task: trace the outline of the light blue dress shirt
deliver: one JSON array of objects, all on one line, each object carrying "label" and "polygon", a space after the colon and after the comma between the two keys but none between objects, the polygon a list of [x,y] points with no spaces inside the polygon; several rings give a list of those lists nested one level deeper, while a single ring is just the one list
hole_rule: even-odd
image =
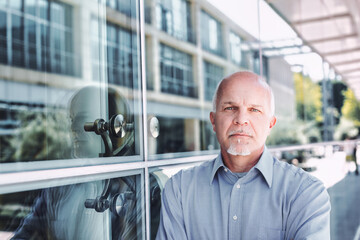
[{"label": "light blue dress shirt", "polygon": [[328,194],[322,182],[301,169],[273,158],[266,148],[257,164],[244,176],[240,178],[225,167],[220,154],[216,159],[204,163],[196,167],[181,171],[168,180],[162,193],[162,204],[160,222],[157,236],[158,240],[166,239],[183,240],[187,239],[198,240],[214,239],[218,240],[233,239],[251,240],[256,239],[276,240],[285,239],[302,239],[325,240],[330,239],[330,203]]}]

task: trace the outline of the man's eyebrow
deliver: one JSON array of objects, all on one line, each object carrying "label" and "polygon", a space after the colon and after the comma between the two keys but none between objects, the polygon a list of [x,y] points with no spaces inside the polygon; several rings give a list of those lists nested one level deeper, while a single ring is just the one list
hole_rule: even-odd
[{"label": "man's eyebrow", "polygon": [[251,107],[260,108],[264,108],[264,106],[263,105],[253,104],[248,105]]},{"label": "man's eyebrow", "polygon": [[224,105],[231,105],[236,103],[231,101],[225,101],[227,102],[222,102],[219,104]]}]

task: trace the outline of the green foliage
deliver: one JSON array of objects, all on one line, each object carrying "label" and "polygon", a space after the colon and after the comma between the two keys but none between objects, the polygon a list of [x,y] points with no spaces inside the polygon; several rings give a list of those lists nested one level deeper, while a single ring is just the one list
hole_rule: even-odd
[{"label": "green foliage", "polygon": [[305,122],[297,120],[297,121],[290,122],[282,121],[278,121],[272,130],[271,133],[267,139],[266,145],[271,146],[294,145],[303,144],[321,141],[321,134],[319,128],[315,122]]},{"label": "green foliage", "polygon": [[305,121],[312,121],[321,122],[323,121],[322,110],[322,98],[321,87],[317,84],[312,81],[309,77],[306,77],[299,73],[294,73],[294,81],[296,97],[296,105],[297,115],[298,119]]},{"label": "green foliage", "polygon": [[71,148],[70,126],[69,121],[65,112],[58,111],[49,113],[39,112],[24,112],[19,114],[18,118],[21,122],[21,126],[17,129],[17,133],[10,141],[10,146],[13,152],[8,159],[3,159],[2,161],[12,162],[17,161],[51,160],[56,159],[70,158]]},{"label": "green foliage", "polygon": [[357,127],[355,125],[353,121],[346,119],[343,115],[343,118],[342,116],[339,123],[336,127],[334,134],[334,139],[340,141],[340,140],[344,140],[347,138],[354,138],[358,135],[359,131]]},{"label": "green foliage", "polygon": [[267,139],[266,144],[266,145],[271,146],[293,145],[301,144],[306,142],[306,137],[301,132],[297,126],[298,126],[298,124],[290,122],[280,121],[278,121],[271,131],[271,133]]},{"label": "green foliage", "polygon": [[346,89],[348,90],[344,91],[344,98],[345,96],[344,104],[341,110],[343,116],[347,119],[352,121],[356,127],[360,127],[360,102],[356,99],[355,95],[351,89]]}]

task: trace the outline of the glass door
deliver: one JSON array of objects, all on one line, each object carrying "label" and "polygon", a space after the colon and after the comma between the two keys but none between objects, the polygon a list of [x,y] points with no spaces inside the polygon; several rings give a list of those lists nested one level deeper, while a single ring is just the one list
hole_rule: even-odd
[{"label": "glass door", "polygon": [[0,5],[1,32],[0,67],[0,191],[0,239],[31,239],[145,239],[144,184],[144,170],[141,163],[144,159],[143,144],[143,116],[140,50],[140,9],[138,1],[99,1],[1,0]]}]

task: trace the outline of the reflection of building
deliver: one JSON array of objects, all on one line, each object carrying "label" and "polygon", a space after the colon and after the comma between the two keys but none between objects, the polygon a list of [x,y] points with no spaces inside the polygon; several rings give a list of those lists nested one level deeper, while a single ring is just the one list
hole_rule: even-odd
[{"label": "reflection of building", "polygon": [[[58,2],[40,0],[30,2],[26,1],[0,6],[1,29],[0,33],[1,49],[0,54],[1,66],[0,77],[6,86],[4,89],[12,89],[19,85],[23,88],[27,88],[30,94],[19,97],[10,96],[11,91],[2,96],[1,101],[5,104],[2,111],[6,112],[9,104],[24,105],[31,109],[32,105],[50,106],[49,98],[44,97],[35,99],[29,95],[47,96],[51,92],[63,91],[86,82],[106,81],[113,84],[131,88],[139,88],[138,36],[136,30],[136,20],[138,16],[136,9],[136,1],[107,1],[106,18],[106,29],[97,16],[99,11],[97,3],[79,5],[76,1]],[[160,1],[147,1],[145,7],[146,24],[145,28],[146,42],[146,66],[149,113],[161,117],[163,127],[179,121],[181,135],[174,134],[163,142],[173,141],[177,145],[181,143],[180,149],[187,151],[205,149],[208,144],[197,144],[201,135],[192,133],[200,130],[201,121],[207,121],[212,96],[218,81],[225,75],[239,69],[259,70],[256,57],[258,53],[247,50],[246,40],[254,40],[238,26],[212,6],[205,2],[177,0],[173,1],[164,0]],[[12,128],[17,126],[6,124],[11,118],[7,113],[2,120],[2,129]],[[169,108],[179,109],[180,114],[169,114],[163,107],[164,103]],[[185,143],[186,138],[195,144]],[[34,87],[40,84],[48,87]],[[106,66],[102,63],[106,57]],[[107,71],[101,71],[105,66]],[[162,149],[161,145],[157,148]]]},{"label": "reflection of building", "polygon": [[[141,80],[141,58],[145,58],[146,78],[146,114],[158,117],[160,124],[160,136],[156,139],[149,137],[143,143],[142,138],[146,133],[135,124],[137,146],[148,145],[147,151],[125,159],[141,161],[145,155],[152,155],[157,160],[164,157],[154,154],[178,153],[178,157],[207,154],[199,150],[212,150],[218,147],[208,116],[212,106],[212,96],[217,84],[223,76],[241,69],[260,72],[261,66],[266,78],[274,88],[276,98],[280,103],[293,97],[291,87],[286,80],[292,81],[286,63],[264,58],[260,67],[259,52],[248,44],[256,40],[205,0],[144,0],[145,28],[139,30],[138,0],[106,0],[107,6],[103,6],[94,0],[90,1],[68,0],[64,1],[42,0],[0,1],[0,134],[3,138],[0,142],[0,158],[8,146],[1,141],[10,136],[15,135],[20,123],[16,113],[23,111],[32,112],[41,111],[46,112],[57,107],[66,108],[70,97],[75,89],[91,84],[105,85],[110,84],[119,88],[128,99],[132,109],[139,117],[135,117],[135,121],[141,122],[140,94],[136,94],[142,89]],[[97,166],[104,164],[104,159],[97,158],[90,161],[75,159],[54,164],[46,162],[40,166],[35,164],[17,166],[7,165],[4,171],[26,171],[62,167],[70,169],[88,164]],[[35,184],[31,182],[11,191],[22,191],[50,187],[46,182],[39,183],[34,180]],[[70,184],[79,182],[76,175],[64,180],[59,176],[56,183],[51,182],[52,186]],[[104,172],[100,175],[97,168],[90,176],[97,176],[96,180],[102,180],[109,177]],[[143,174],[138,168],[124,167],[118,175],[124,176],[123,169],[136,172],[130,174]],[[145,37],[145,56],[141,55],[142,46],[139,37],[142,32]],[[288,110],[292,105],[285,108],[278,106],[278,114],[291,115]],[[111,159],[107,163],[118,164],[122,159]],[[87,178],[80,181],[91,181]]]}]

